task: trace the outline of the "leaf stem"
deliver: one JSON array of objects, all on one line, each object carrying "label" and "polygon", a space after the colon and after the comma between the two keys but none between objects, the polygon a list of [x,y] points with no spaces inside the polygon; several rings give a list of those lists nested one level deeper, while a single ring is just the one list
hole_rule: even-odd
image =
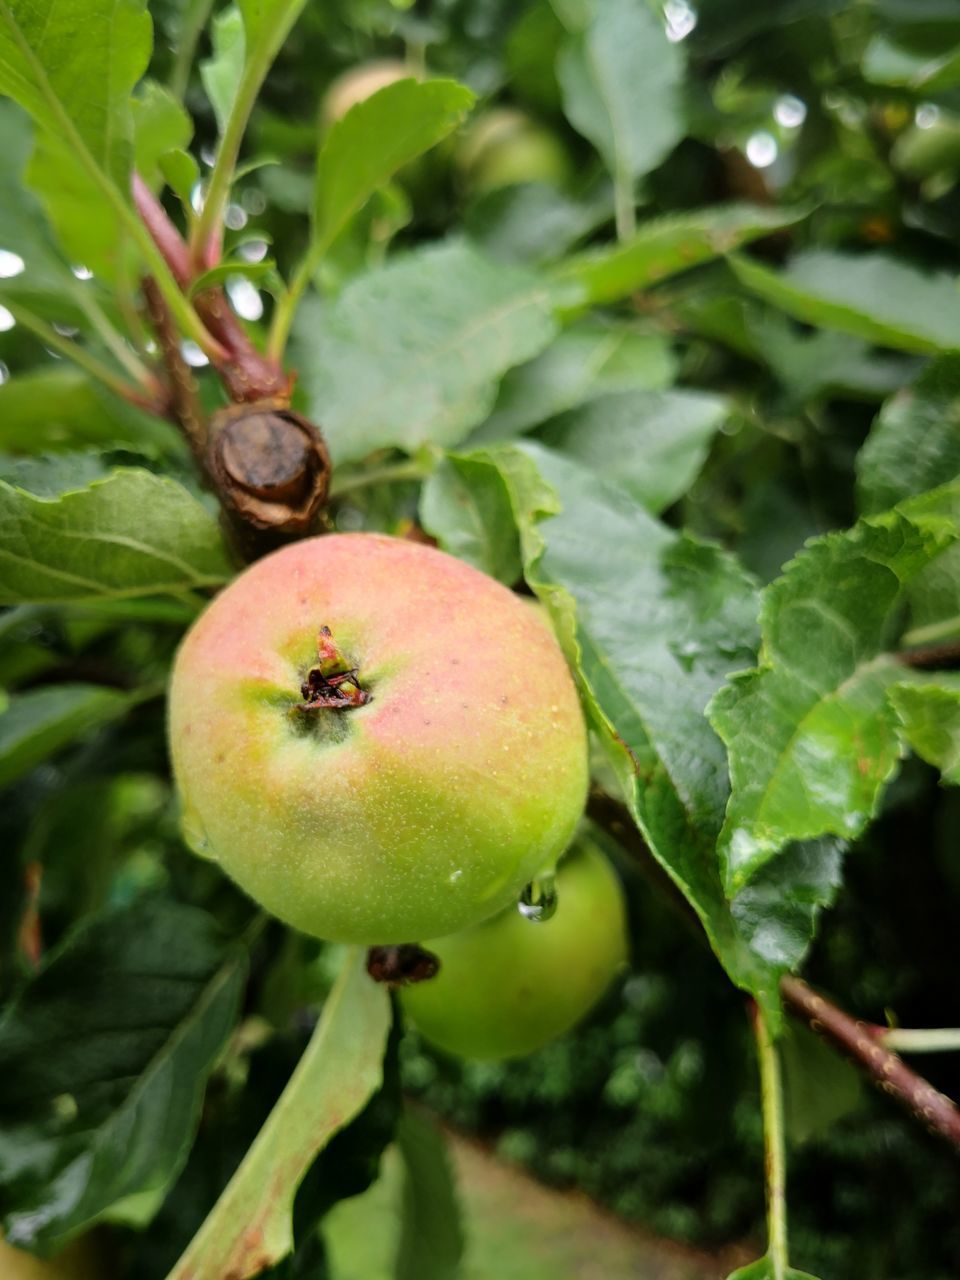
[{"label": "leaf stem", "polygon": [[221,138],[202,207],[190,237],[191,259],[196,269],[203,270],[215,264],[210,258],[211,250],[218,246],[223,217],[247,125],[264,80],[277,53],[304,5],[305,0],[287,0],[272,11],[268,37],[251,42],[249,28],[246,32],[247,47],[244,66],[234,101]]},{"label": "leaf stem", "polygon": [[187,3],[178,36],[174,61],[168,83],[173,96],[182,101],[187,86],[199,39],[213,6],[213,0],[195,0],[192,4]]},{"label": "leaf stem", "polygon": [[885,1048],[894,1052],[922,1053],[929,1052],[956,1051],[960,1050],[960,1028],[951,1028],[911,1029],[893,1028],[878,1031],[877,1038]]},{"label": "leaf stem", "polygon": [[955,615],[947,619],[910,630],[903,635],[902,642],[905,646],[917,646],[952,638],[960,636],[960,615]]},{"label": "leaf stem", "polygon": [[341,472],[336,472],[331,483],[330,497],[340,497],[347,493],[380,484],[393,483],[423,479],[431,472],[421,461],[411,459],[345,475]]},{"label": "leaf stem", "polygon": [[275,306],[267,343],[267,351],[268,357],[279,363],[283,358],[295,314],[302,295],[309,284],[318,264],[314,253],[309,249],[297,266],[286,291],[277,301]]},{"label": "leaf stem", "polygon": [[4,299],[3,304],[18,323],[38,337],[46,346],[62,355],[84,370],[122,398],[154,413],[163,413],[155,401],[128,383],[113,370],[79,344],[57,332],[55,328],[27,309],[9,299]]},{"label": "leaf stem", "polygon": [[636,231],[636,211],[635,207],[633,181],[629,174],[619,166],[614,181],[615,224],[618,241],[622,242],[632,237]]},{"label": "leaf stem", "polygon": [[786,1202],[786,1163],[782,1087],[779,1054],[761,1010],[754,1004],[752,1011],[760,1074],[765,1153],[765,1173],[767,1208],[768,1254],[771,1265],[773,1280],[787,1280],[789,1269]]}]

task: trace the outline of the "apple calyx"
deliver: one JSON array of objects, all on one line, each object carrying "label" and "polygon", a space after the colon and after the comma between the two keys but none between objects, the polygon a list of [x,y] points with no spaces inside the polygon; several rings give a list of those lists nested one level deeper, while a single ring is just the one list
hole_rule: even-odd
[{"label": "apple calyx", "polygon": [[371,701],[371,695],[360,685],[358,668],[343,667],[344,659],[334,641],[329,627],[321,626],[318,637],[318,660],[320,665],[310,670],[305,681],[300,686],[301,699],[300,709],[310,712],[321,709],[344,710],[365,705]]}]

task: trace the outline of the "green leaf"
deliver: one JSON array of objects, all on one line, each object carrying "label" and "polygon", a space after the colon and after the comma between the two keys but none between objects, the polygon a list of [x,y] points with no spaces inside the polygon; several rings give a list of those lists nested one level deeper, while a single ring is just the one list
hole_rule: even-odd
[{"label": "green leaf", "polygon": [[[896,357],[891,352],[875,353],[866,341],[849,335],[816,330],[805,332],[790,318],[767,307],[760,307],[752,300],[744,308],[752,355],[766,363],[772,370],[784,389],[788,406],[803,406],[811,400],[835,394],[866,400],[882,399],[899,389],[917,370],[918,361],[909,356]],[[721,340],[726,340],[726,334],[716,333]]]},{"label": "green leaf", "polygon": [[542,441],[621,488],[654,514],[661,511],[686,492],[705,461],[711,439],[729,412],[724,398],[704,392],[682,391],[663,392],[623,391],[605,394],[547,424],[539,433]]},{"label": "green leaf", "polygon": [[193,123],[188,113],[166,88],[149,79],[142,86],[132,103],[134,138],[134,161],[137,171],[151,187],[157,187],[162,179],[161,161],[172,151],[185,151],[193,135]]},{"label": "green leaf", "polygon": [[787,1134],[791,1142],[804,1143],[813,1138],[829,1133],[836,1124],[859,1106],[864,1096],[863,1080],[855,1067],[800,1022],[791,1019],[779,1041],[784,1081],[784,1116]]},{"label": "green leaf", "polygon": [[223,133],[234,103],[244,67],[246,46],[244,22],[241,12],[232,4],[214,17],[211,27],[213,56],[200,64],[200,77],[209,100],[213,107],[219,133]]},{"label": "green leaf", "polygon": [[394,1274],[396,1280],[455,1280],[461,1274],[460,1267],[465,1242],[453,1171],[442,1133],[417,1112],[406,1110],[398,1126],[397,1141],[403,1159],[405,1175],[402,1196],[401,1227]]},{"label": "green leaf", "polygon": [[0,714],[0,787],[7,785],[92,730],[121,716],[131,706],[133,699],[130,694],[100,686],[77,683],[62,683],[11,695],[7,707]]},{"label": "green leaf", "polygon": [[15,374],[0,385],[0,450],[22,453],[36,453],[88,445],[126,445],[148,453],[176,451],[179,445],[174,429],[166,422],[135,409],[95,383],[83,372],[67,365],[51,365]]},{"label": "green leaf", "polygon": [[110,474],[111,467],[104,454],[95,450],[82,451],[64,451],[50,455],[15,457],[0,454],[0,479],[15,488],[23,490],[36,497],[58,498],[64,491],[82,489]]},{"label": "green leaf", "polygon": [[[904,683],[892,686],[889,695],[910,746],[923,759],[940,770],[943,781],[960,786],[960,674],[941,673],[922,683]],[[0,730],[4,722],[0,718]]]},{"label": "green leaf", "polygon": [[196,1129],[206,1079],[236,1019],[245,973],[245,953],[225,942],[211,918],[196,909],[150,899],[124,911],[92,917],[48,958],[0,1023],[0,1072],[5,1084],[0,1100],[0,1183],[4,1188],[6,1238],[12,1243],[54,1250],[133,1195],[151,1192],[162,1195],[182,1168]]},{"label": "green leaf", "polygon": [[769,861],[731,901],[731,913],[738,931],[755,954],[781,971],[795,971],[803,961],[815,934],[821,910],[832,905],[842,885],[844,843],[833,837],[791,844]]},{"label": "green leaf", "polygon": [[[19,255],[25,262],[25,278],[32,291],[48,290],[56,296],[64,292],[71,293],[77,288],[78,282],[63,259],[50,233],[41,207],[37,199],[24,185],[24,173],[33,143],[33,131],[28,116],[13,102],[0,99],[0,134],[3,138],[3,146],[0,150],[0,184],[4,193],[0,208],[0,246]],[[8,291],[15,282],[6,280],[3,288]],[[24,282],[22,277],[16,280],[16,286]]]},{"label": "green leaf", "polygon": [[464,224],[468,235],[483,252],[496,259],[528,266],[555,261],[591,232],[610,220],[612,213],[609,186],[605,183],[586,197],[574,199],[547,182],[522,182],[494,188],[465,209]]},{"label": "green leaf", "polygon": [[168,593],[221,585],[232,573],[216,519],[177,482],[139,469],[117,470],[103,480],[53,500],[39,498],[0,480],[0,604],[97,600]]},{"label": "green leaf", "polygon": [[152,26],[144,0],[0,0],[0,92],[14,98],[29,112],[38,126],[37,147],[30,169],[30,183],[44,203],[59,240],[70,258],[105,274],[115,269],[119,247],[124,243],[114,207],[90,172],[98,168],[121,194],[129,193],[132,158],[131,91],[146,69],[152,42]]},{"label": "green leaf", "polygon": [[620,244],[606,248],[588,250],[557,265],[551,274],[560,282],[574,286],[574,296],[581,304],[614,302],[711,259],[727,254],[739,246],[795,223],[806,216],[806,211],[788,208],[772,209],[735,203],[671,215],[645,222],[634,235]]},{"label": "green leaf", "polygon": [[232,278],[240,277],[253,281],[264,281],[276,276],[276,263],[271,259],[266,259],[253,263],[237,258],[231,258],[204,272],[192,282],[189,291],[191,297],[210,289],[224,284]]},{"label": "green leaf", "polygon": [[433,80],[422,83],[412,79],[390,84],[354,106],[329,130],[318,157],[312,253],[319,255],[326,251],[350,220],[377,190],[384,186],[397,171],[439,142],[457,127],[476,100],[472,91],[452,80]]},{"label": "green leaf", "polygon": [[531,358],[547,345],[555,331],[551,287],[518,269],[489,263],[466,245],[453,243],[412,252],[351,282],[332,304],[309,299],[297,314],[294,364],[298,364],[313,416],[321,423],[336,463],[355,460],[376,449],[392,446],[411,451],[424,444],[455,445],[487,415],[495,397],[497,380],[507,368]]},{"label": "green leaf", "polygon": [[728,747],[733,788],[719,845],[728,893],[737,893],[787,842],[832,834],[849,839],[860,834],[876,811],[882,791],[898,766],[900,751],[898,727],[887,697],[890,686],[903,678],[904,669],[887,650],[895,635],[905,586],[960,534],[950,508],[957,494],[944,489],[878,516],[863,518],[852,530],[813,540],[763,593],[761,611],[762,667],[736,675],[711,703],[709,717]]},{"label": "green leaf", "polygon": [[306,4],[306,0],[237,0],[245,28],[248,62],[259,56],[268,66],[284,42],[291,28]]},{"label": "green leaf", "polygon": [[443,460],[423,484],[420,501],[420,520],[426,531],[435,537],[444,549],[508,585],[513,585],[522,576],[519,542],[509,495],[499,470],[480,457],[452,454]]},{"label": "green leaf", "polygon": [[354,948],[346,953],[344,966],[325,1005],[317,1029],[278,1102],[202,1227],[169,1275],[168,1280],[221,1280],[225,1275],[250,1276],[283,1258],[293,1249],[293,1202],[298,1187],[318,1151],[362,1109],[381,1083],[383,1056],[392,1017],[388,991],[367,977],[364,952]]},{"label": "green leaf", "polygon": [[193,155],[184,150],[173,149],[159,158],[158,166],[162,177],[180,201],[185,210],[192,210],[191,199],[194,187],[200,178],[199,165]]},{"label": "green leaf", "polygon": [[482,451],[470,456],[499,469],[507,486],[520,532],[526,579],[551,612],[580,684],[593,724],[610,753],[631,811],[652,852],[695,909],[716,952],[734,982],[755,994],[776,1018],[778,973],[789,961],[754,952],[736,924],[722,887],[714,848],[728,792],[723,746],[704,717],[704,707],[728,673],[752,658],[756,636],[756,596],[743,571],[721,551],[670,531],[622,492],[542,446],[524,445]]},{"label": "green leaf", "polygon": [[677,366],[665,337],[645,331],[636,325],[589,317],[568,326],[537,358],[506,373],[492,415],[474,432],[472,443],[505,440],[605,392],[638,389],[655,390],[671,385]]},{"label": "green leaf", "polygon": [[731,258],[731,264],[742,284],[770,303],[804,322],[849,333],[879,344],[924,354],[960,348],[960,299],[953,276],[940,272],[929,274],[882,253],[855,255],[826,250],[813,250],[793,257],[786,271],[778,273],[745,258]]},{"label": "green leaf", "polygon": [[816,1280],[818,1278],[790,1267],[783,1268],[777,1265],[768,1255],[756,1262],[737,1270],[729,1276],[727,1280]]},{"label": "green leaf", "polygon": [[573,126],[599,149],[612,176],[631,183],[657,166],[684,136],[684,122],[680,92],[685,63],[680,46],[668,40],[663,21],[650,7],[635,0],[598,0],[590,6],[590,19],[562,48],[556,65],[565,114]]},{"label": "green leaf", "polygon": [[862,71],[864,78],[876,84],[901,86],[914,89],[924,89],[930,92],[955,86],[960,80],[960,48],[955,46],[933,54],[928,50],[915,50],[884,33],[878,33],[871,38],[863,54]]},{"label": "green leaf", "polygon": [[883,511],[903,499],[950,481],[960,473],[960,356],[946,355],[932,362],[911,385],[884,404],[857,459],[858,494],[861,508],[867,512]]}]

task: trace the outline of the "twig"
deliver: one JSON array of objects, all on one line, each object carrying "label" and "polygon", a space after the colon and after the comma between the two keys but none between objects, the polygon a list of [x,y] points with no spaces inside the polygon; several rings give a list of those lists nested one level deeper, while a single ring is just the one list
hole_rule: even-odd
[{"label": "twig", "polygon": [[[932,1133],[940,1136],[960,1150],[960,1108],[909,1067],[884,1042],[889,1038],[906,1050],[908,1045],[904,1038],[912,1034],[856,1020],[826,998],[815,992],[797,976],[785,975],[780,981],[780,990],[786,1011],[807,1024],[834,1048],[848,1057]],[[594,793],[588,801],[587,815],[630,852],[653,886],[662,892],[701,943],[706,946],[707,940],[692,908],[653,857],[625,807],[606,795]]]},{"label": "twig", "polygon": [[952,642],[900,651],[896,655],[897,659],[904,665],[917,668],[939,668],[957,665],[960,661],[960,641]]},{"label": "twig", "polygon": [[139,174],[134,173],[132,181],[132,191],[137,212],[167,264],[178,285],[184,290],[188,287],[192,274],[190,256],[185,242],[158,200]]},{"label": "twig", "polygon": [[930,1131],[960,1149],[960,1109],[904,1063],[898,1055],[883,1045],[876,1033],[880,1029],[857,1021],[826,998],[815,992],[799,978],[787,975],[781,979],[780,988],[787,1009],[806,1023],[829,1043],[851,1058],[883,1091],[893,1097]]},{"label": "twig", "polygon": [[[194,298],[194,309],[219,346],[219,353],[211,355],[211,360],[231,399],[238,403],[269,399],[290,402],[291,381],[277,361],[257,350],[227,302],[222,290],[217,288],[201,292]],[[188,246],[155,196],[139,176],[134,175],[133,192],[137,209],[143,222],[177,282],[185,290],[195,274]]]},{"label": "twig", "polygon": [[181,429],[202,472],[206,472],[207,440],[207,429],[194,379],[182,355],[179,334],[162,294],[152,278],[146,277],[141,284],[150,321],[157,338],[168,378],[169,408]]}]

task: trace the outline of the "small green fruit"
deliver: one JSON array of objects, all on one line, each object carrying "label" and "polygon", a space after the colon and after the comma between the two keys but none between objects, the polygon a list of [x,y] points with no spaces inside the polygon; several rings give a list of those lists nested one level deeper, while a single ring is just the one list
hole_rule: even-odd
[{"label": "small green fruit", "polygon": [[548,622],[524,600],[471,566],[428,546],[363,532],[303,540],[258,561],[221,593],[191,628],[177,655],[169,693],[169,733],[174,772],[182,801],[185,836],[197,851],[216,859],[243,889],[275,915],[309,934],[338,941],[370,944],[410,942],[467,927],[513,903],[528,880],[552,868],[572,837],[584,804],[587,782],[586,735],[575,687]]},{"label": "small green fruit", "polygon": [[457,161],[470,192],[478,196],[515,183],[540,182],[562,187],[570,181],[572,170],[570,158],[562,144],[552,132],[521,111],[509,108],[493,108],[483,113],[464,130],[457,143]]},{"label": "small green fruit", "polygon": [[589,840],[582,840],[560,865],[557,877],[558,908],[553,918],[537,923],[524,918],[515,906],[466,931],[423,944],[441,960],[438,976],[402,990],[401,1000],[411,1022],[426,1039],[438,1047],[467,1058],[494,1059],[527,1054],[564,1034],[588,1013],[629,958],[625,906],[619,880],[603,854]]}]

